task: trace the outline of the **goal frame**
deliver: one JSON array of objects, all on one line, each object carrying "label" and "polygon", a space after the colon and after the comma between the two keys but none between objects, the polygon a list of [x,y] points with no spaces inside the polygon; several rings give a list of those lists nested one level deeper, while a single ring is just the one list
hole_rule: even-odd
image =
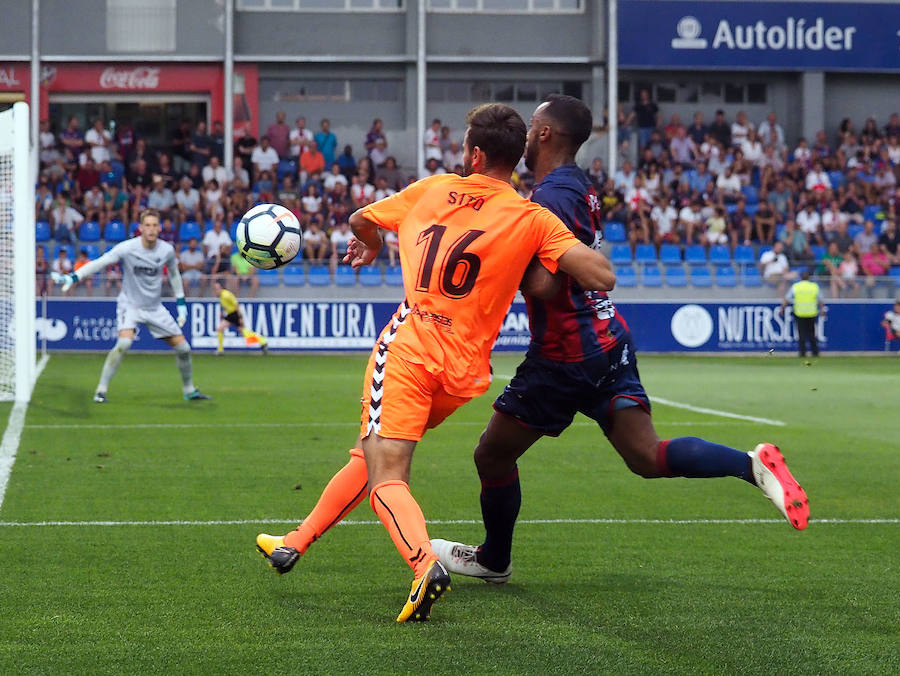
[{"label": "goal frame", "polygon": [[36,374],[36,345],[35,322],[36,305],[35,290],[35,229],[33,159],[30,150],[29,107],[25,102],[16,102],[9,111],[0,114],[0,146],[12,147],[13,181],[13,292],[15,371],[13,399],[18,402],[29,402]]}]

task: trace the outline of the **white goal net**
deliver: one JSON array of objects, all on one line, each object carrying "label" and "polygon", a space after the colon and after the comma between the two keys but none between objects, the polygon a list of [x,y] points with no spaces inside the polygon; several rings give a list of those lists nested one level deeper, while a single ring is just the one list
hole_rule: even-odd
[{"label": "white goal net", "polygon": [[28,106],[24,103],[15,103],[12,109],[0,113],[0,400],[12,400],[27,401],[30,395],[35,373],[35,299],[34,260],[35,242],[33,181],[30,169]]}]

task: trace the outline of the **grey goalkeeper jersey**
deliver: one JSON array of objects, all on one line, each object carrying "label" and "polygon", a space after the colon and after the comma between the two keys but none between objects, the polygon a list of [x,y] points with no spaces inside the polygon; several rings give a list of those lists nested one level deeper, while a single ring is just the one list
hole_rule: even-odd
[{"label": "grey goalkeeper jersey", "polygon": [[162,240],[157,240],[153,249],[145,248],[140,237],[135,237],[118,244],[104,255],[82,267],[78,272],[78,277],[82,279],[103,270],[108,266],[120,262],[122,266],[122,287],[117,301],[136,308],[151,308],[161,304],[161,295],[163,271],[166,266],[176,296],[184,295],[174,248],[171,244]]}]

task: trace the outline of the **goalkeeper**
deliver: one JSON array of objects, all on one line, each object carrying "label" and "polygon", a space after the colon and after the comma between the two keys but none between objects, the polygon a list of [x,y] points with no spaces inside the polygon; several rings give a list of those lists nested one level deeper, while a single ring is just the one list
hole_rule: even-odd
[{"label": "goalkeeper", "polygon": [[[146,209],[140,213],[139,224],[140,236],[121,242],[101,257],[83,266],[76,272],[65,274],[53,274],[54,282],[61,284],[64,293],[74,284],[104,270],[108,266],[120,262],[122,267],[122,288],[117,300],[118,339],[105,361],[94,397],[96,403],[106,403],[108,386],[124,356],[132,344],[137,324],[142,323],[147,327],[153,337],[165,340],[175,350],[177,366],[181,377],[183,393],[186,400],[207,400],[211,398],[198,390],[193,384],[191,349],[180,329],[188,319],[183,287],[173,245],[158,239],[160,228],[159,213],[153,209]],[[161,303],[162,275],[166,269],[177,303],[177,323]]]},{"label": "goalkeeper", "polygon": [[218,348],[216,354],[220,355],[224,354],[224,332],[230,325],[238,330],[245,339],[247,345],[258,344],[264,355],[268,352],[266,337],[251,330],[244,325],[243,317],[236,296],[222,285],[221,281],[217,279],[214,287],[219,300],[222,311],[221,319],[217,327]]}]

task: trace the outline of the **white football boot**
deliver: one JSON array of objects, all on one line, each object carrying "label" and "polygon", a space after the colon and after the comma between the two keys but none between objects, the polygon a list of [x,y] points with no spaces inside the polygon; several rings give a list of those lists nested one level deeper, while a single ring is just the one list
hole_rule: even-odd
[{"label": "white football boot", "polygon": [[491,584],[503,584],[509,581],[512,571],[511,564],[507,566],[505,570],[501,572],[494,571],[484,566],[477,561],[477,547],[457,542],[453,542],[441,539],[432,539],[431,544],[434,552],[450,573],[479,578]]}]

